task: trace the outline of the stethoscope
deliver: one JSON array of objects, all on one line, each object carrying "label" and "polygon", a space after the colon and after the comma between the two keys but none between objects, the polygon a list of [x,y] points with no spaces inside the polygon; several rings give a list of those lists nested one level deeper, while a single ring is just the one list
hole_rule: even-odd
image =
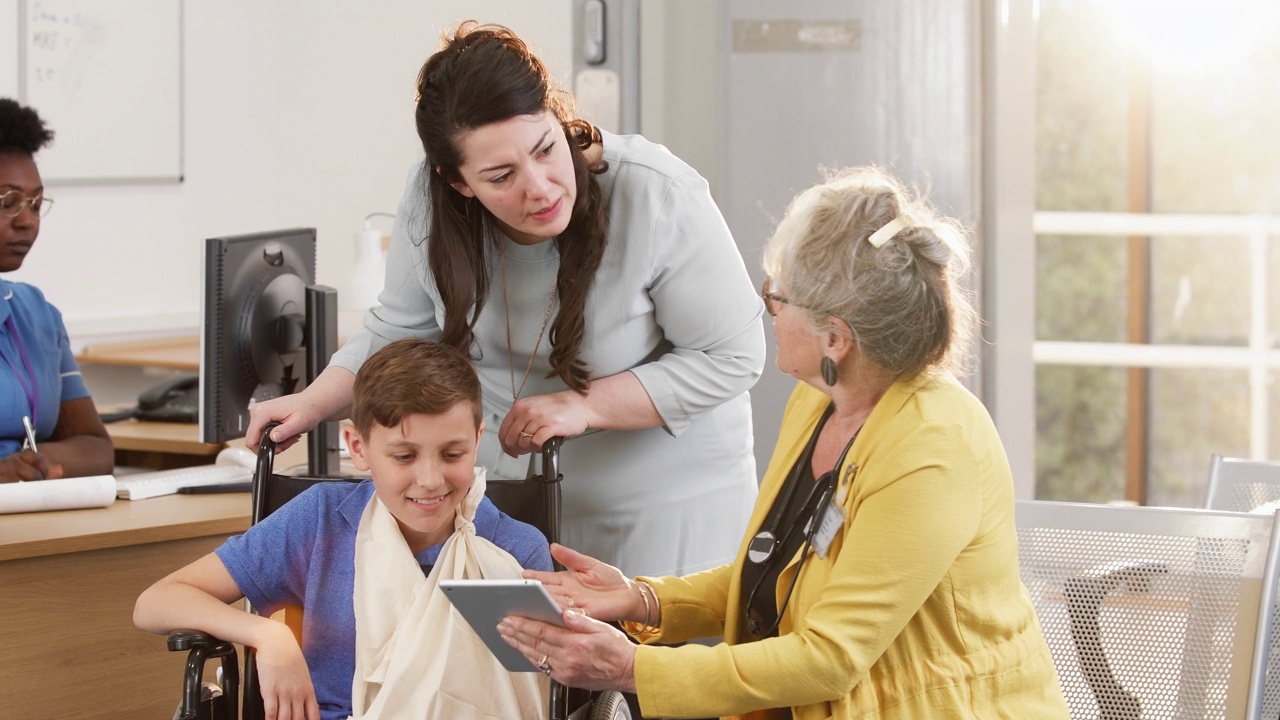
[{"label": "stethoscope", "polygon": [[[801,526],[793,521],[780,540],[777,536],[779,523],[788,515],[803,468],[798,462],[787,482],[787,489],[781,512],[772,515],[768,526],[756,534],[748,545],[747,562],[765,568],[752,587],[744,607],[748,629],[757,637],[768,637],[777,629],[794,589],[821,523],[820,519],[826,512],[835,494],[838,471],[857,437],[856,431],[832,469],[813,482],[799,516],[809,515],[803,527],[805,541],[801,550],[797,566],[775,618],[768,628],[762,628],[751,612],[757,595],[774,564],[785,557],[778,552]],[[810,450],[806,450],[805,456],[810,456]]]}]

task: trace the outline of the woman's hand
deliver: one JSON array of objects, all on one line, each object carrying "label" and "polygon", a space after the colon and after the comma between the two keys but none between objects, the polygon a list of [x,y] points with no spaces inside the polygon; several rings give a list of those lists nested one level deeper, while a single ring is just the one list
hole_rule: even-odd
[{"label": "woman's hand", "polygon": [[325,369],[303,392],[283,396],[251,405],[249,409],[250,420],[245,437],[246,445],[253,451],[257,451],[262,430],[270,421],[280,421],[280,425],[272,430],[271,435],[276,444],[278,452],[287,449],[297,442],[301,434],[310,430],[324,420],[338,420],[346,417],[350,409],[354,374],[342,367],[333,366]]},{"label": "woman's hand", "polygon": [[255,646],[258,677],[267,720],[320,720],[319,708],[308,667],[296,640],[286,625],[273,621],[266,633]]},{"label": "woman's hand", "polygon": [[634,661],[636,646],[617,629],[573,609],[567,609],[561,614],[566,626],[562,628],[535,620],[512,615],[504,619],[497,628],[506,642],[517,649],[536,667],[547,668],[547,674],[561,684],[592,690],[617,690],[635,692]]},{"label": "woman's hand", "polygon": [[37,452],[27,449],[0,459],[0,483],[53,479],[58,479],[64,477],[64,471],[62,465],[50,463],[45,456]]},{"label": "woman's hand", "polygon": [[551,553],[554,559],[568,569],[560,572],[523,571],[524,578],[539,580],[562,608],[584,612],[592,618],[607,621],[630,621],[643,622],[645,618],[643,601],[635,584],[618,569],[560,544],[551,544]]},{"label": "woman's hand", "polygon": [[515,458],[541,448],[547,440],[553,437],[573,437],[581,434],[591,427],[591,413],[585,396],[571,390],[523,398],[514,404],[499,428],[498,437],[504,451]]},{"label": "woman's hand", "polygon": [[263,427],[273,421],[280,421],[280,425],[272,430],[271,434],[276,443],[276,452],[282,452],[296,443],[303,433],[313,429],[323,418],[313,406],[303,392],[283,396],[249,405],[250,420],[245,437],[245,445],[257,453]]}]

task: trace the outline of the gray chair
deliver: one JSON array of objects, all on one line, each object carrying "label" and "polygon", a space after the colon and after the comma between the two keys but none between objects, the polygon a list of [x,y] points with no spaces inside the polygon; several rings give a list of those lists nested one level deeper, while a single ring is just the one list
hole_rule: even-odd
[{"label": "gray chair", "polygon": [[1280,547],[1275,516],[1181,509],[1018,501],[1016,511],[1021,575],[1052,653],[1072,717],[1104,720],[1240,718],[1261,718],[1262,676]]},{"label": "gray chair", "polygon": [[[1263,505],[1280,502],[1280,462],[1242,459],[1212,454],[1204,507],[1209,509],[1248,512]],[[1280,718],[1280,605],[1272,608],[1268,623],[1272,644],[1267,650],[1262,708],[1262,718]]]},{"label": "gray chair", "polygon": [[1280,462],[1241,459],[1212,454],[1204,507],[1209,509],[1248,512],[1266,503],[1280,502]]}]

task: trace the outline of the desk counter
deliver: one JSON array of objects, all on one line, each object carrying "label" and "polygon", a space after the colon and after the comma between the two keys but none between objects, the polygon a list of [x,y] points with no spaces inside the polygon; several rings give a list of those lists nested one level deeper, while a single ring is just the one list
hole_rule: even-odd
[{"label": "desk counter", "polygon": [[242,532],[250,525],[249,493],[176,495],[137,501],[118,500],[107,508],[0,516],[0,587],[5,601],[0,626],[0,715],[17,718],[171,718],[180,692],[185,653],[168,653],[165,638],[140,631],[132,625],[132,608],[137,596],[154,581],[215,549],[227,536]]}]

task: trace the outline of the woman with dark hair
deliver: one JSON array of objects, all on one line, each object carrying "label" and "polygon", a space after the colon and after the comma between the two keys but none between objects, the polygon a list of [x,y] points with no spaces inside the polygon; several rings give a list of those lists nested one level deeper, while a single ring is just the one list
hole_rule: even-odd
[{"label": "woman with dark hair", "polygon": [[665,149],[638,136],[613,136],[574,116],[572,98],[554,86],[543,63],[508,28],[467,22],[458,27],[422,68],[417,83],[416,124],[427,157],[412,169],[397,215],[381,304],[366,315],[364,329],[345,344],[326,371],[304,392],[255,405],[246,438],[252,446],[268,420],[283,421],[271,434],[280,442],[349,411],[353,374],[373,351],[403,336],[429,337],[470,354],[483,384],[487,432],[478,458],[494,478],[524,478],[529,464],[519,459],[556,435],[570,438],[563,451],[564,492],[562,537],[634,572],[692,572],[729,561],[756,489],[748,392],[765,362],[761,303],[704,178]]},{"label": "woman with dark hair", "polygon": [[[960,285],[969,257],[962,230],[881,170],[864,166],[846,171],[798,195],[765,248],[763,297],[776,329],[779,369],[798,379],[738,557],[720,568],[686,577],[635,577],[556,544],[551,555],[569,569],[559,573],[525,572],[542,581],[565,609],[563,628],[511,615],[498,626],[505,639],[561,684],[636,691],[646,717],[743,716],[758,718],[906,720],[920,718],[1044,719],[1069,717],[1052,659],[1019,573],[1012,476],[1002,444],[987,410],[951,373],[968,358],[975,313]],[[656,645],[715,635],[726,641],[714,647]],[[602,621],[626,621],[641,647]]]},{"label": "woman with dark hair", "polygon": [[[0,367],[0,483],[105,474],[113,472],[114,448],[76,365],[59,311],[36,288],[28,284],[0,279],[0,354],[5,362]],[[33,156],[54,137],[35,110],[8,98],[0,98],[0,274],[19,270],[39,234],[41,218],[52,207],[52,200],[44,196],[43,183]],[[36,443],[31,448],[26,422],[30,424]]]}]

